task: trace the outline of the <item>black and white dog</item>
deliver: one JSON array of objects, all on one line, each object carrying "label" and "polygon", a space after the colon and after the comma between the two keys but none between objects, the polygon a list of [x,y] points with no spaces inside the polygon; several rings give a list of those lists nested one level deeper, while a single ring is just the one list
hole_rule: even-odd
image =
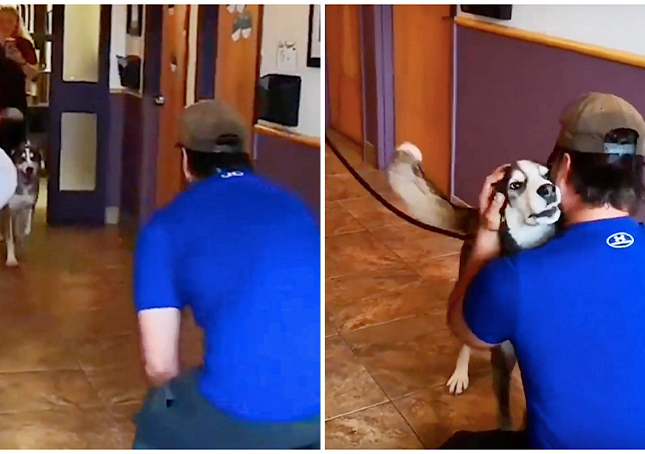
[{"label": "black and white dog", "polygon": [[[560,218],[560,193],[556,186],[549,180],[547,167],[532,161],[522,160],[510,165],[505,176],[496,189],[505,195],[505,204],[502,210],[502,223],[500,233],[503,255],[508,255],[523,249],[530,249],[545,243],[556,234],[556,225]],[[478,209],[455,205],[426,178],[421,168],[422,154],[416,146],[410,143],[403,143],[397,148],[395,157],[388,170],[389,183],[393,190],[405,203],[410,214],[424,223],[472,236],[476,229],[479,218]],[[510,411],[510,392],[511,374],[516,362],[514,349],[510,342],[506,342],[492,350],[491,359],[493,368],[494,388],[498,402],[499,428],[509,429],[513,426]],[[447,383],[451,393],[460,394],[469,386],[468,368],[471,350],[467,345],[463,345],[459,353],[455,371]],[[461,276],[472,247],[472,239],[466,238],[461,250],[459,272]]]},{"label": "black and white dog", "polygon": [[16,255],[16,244],[30,235],[32,228],[33,216],[38,199],[40,186],[39,174],[42,164],[40,152],[32,147],[30,143],[26,142],[11,152],[11,158],[17,170],[18,182],[15,193],[10,199],[8,203],[2,210],[2,235],[6,241],[7,253],[6,265],[10,267],[18,266]]}]

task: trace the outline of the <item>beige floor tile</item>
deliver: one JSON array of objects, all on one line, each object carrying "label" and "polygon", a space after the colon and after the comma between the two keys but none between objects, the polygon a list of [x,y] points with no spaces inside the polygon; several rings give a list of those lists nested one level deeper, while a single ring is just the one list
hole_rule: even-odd
[{"label": "beige floor tile", "polygon": [[325,429],[326,449],[419,449],[423,447],[420,441],[405,420],[391,403],[387,403],[367,409],[325,422]]},{"label": "beige floor tile", "polygon": [[325,347],[325,364],[326,370],[325,391],[326,395],[325,404],[326,408],[325,417],[327,419],[372,405],[386,401],[386,397],[381,390],[342,339],[337,336],[326,338]]}]

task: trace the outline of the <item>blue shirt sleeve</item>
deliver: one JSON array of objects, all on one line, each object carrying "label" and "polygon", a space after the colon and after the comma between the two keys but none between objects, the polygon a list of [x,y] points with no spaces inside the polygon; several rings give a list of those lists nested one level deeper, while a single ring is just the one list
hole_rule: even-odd
[{"label": "blue shirt sleeve", "polygon": [[156,308],[176,308],[181,310],[183,306],[176,287],[173,255],[169,236],[161,224],[153,221],[142,229],[137,242],[134,260],[134,293],[135,307],[137,312],[144,310]]},{"label": "blue shirt sleeve", "polygon": [[519,301],[519,294],[518,275],[516,265],[508,258],[502,258],[491,262],[484,266],[470,284],[464,298],[463,311],[465,322],[476,337],[482,341],[492,344],[499,344],[507,340],[513,340],[516,326]]}]

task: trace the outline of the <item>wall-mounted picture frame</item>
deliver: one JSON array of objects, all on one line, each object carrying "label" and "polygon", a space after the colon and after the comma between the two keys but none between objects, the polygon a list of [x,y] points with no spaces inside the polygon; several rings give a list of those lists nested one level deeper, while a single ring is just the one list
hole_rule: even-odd
[{"label": "wall-mounted picture frame", "polygon": [[127,34],[134,36],[142,36],[143,14],[143,5],[127,5]]},{"label": "wall-mounted picture frame", "polygon": [[309,24],[309,33],[307,57],[307,67],[313,67],[320,68],[321,48],[321,5],[310,5]]}]

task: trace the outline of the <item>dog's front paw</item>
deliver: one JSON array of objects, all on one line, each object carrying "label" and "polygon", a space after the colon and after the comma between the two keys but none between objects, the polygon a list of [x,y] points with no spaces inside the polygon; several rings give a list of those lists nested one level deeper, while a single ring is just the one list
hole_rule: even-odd
[{"label": "dog's front paw", "polygon": [[446,385],[449,389],[450,393],[458,395],[462,393],[468,388],[469,384],[469,379],[467,370],[465,371],[459,370],[455,370],[455,371],[448,381]]},{"label": "dog's front paw", "polygon": [[6,264],[7,267],[16,267],[18,266],[18,262],[16,258],[15,257],[11,258],[11,257],[7,259]]}]

